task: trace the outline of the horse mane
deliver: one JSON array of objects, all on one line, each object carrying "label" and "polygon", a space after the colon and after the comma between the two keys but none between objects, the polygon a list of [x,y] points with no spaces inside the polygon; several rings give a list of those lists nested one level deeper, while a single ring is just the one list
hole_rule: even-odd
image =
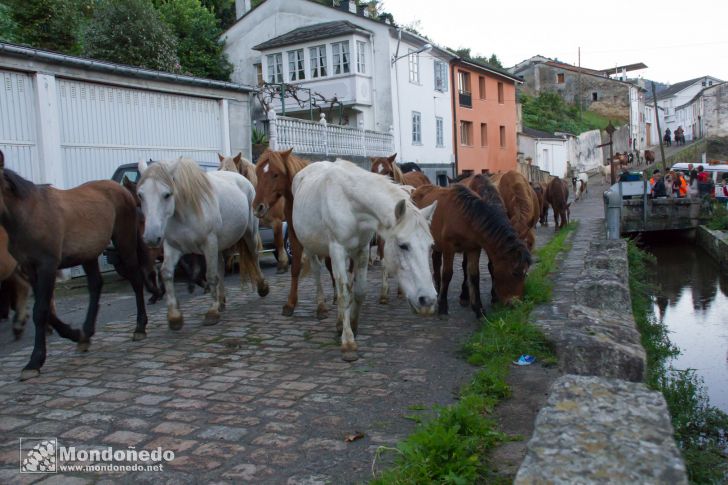
[{"label": "horse mane", "polygon": [[219,169],[221,171],[228,171],[241,174],[251,182],[254,187],[257,187],[257,176],[255,172],[256,168],[254,164],[244,157],[240,156],[240,167],[235,162],[235,157],[225,157],[221,158]]},{"label": "horse mane", "polygon": [[452,189],[456,203],[470,222],[473,228],[485,234],[498,246],[503,249],[503,253],[518,252],[522,263],[531,264],[531,256],[523,241],[518,237],[505,211],[499,194],[494,185],[488,180],[484,187],[482,197],[477,196],[473,191],[462,185],[454,185]]},{"label": "horse mane", "polygon": [[[524,226],[519,229],[521,232],[530,230],[531,226],[530,221],[533,215],[532,206],[532,201],[528,191],[531,189],[525,184],[521,183],[517,179],[516,183],[503,187],[505,189],[509,192],[510,206],[519,214],[518,223]],[[504,200],[505,190],[499,190]]]},{"label": "horse mane", "polygon": [[258,166],[263,166],[264,163],[268,163],[277,170],[288,175],[291,179],[310,163],[306,160],[295,155],[291,152],[284,160],[283,154],[287,152],[267,150],[258,161]]},{"label": "horse mane", "polygon": [[212,184],[203,170],[192,159],[180,157],[176,162],[160,162],[150,165],[141,177],[137,185],[139,187],[148,179],[157,179],[174,190],[175,202],[175,214],[181,214],[181,210],[188,209],[199,215],[203,213],[203,202],[214,200],[214,195]]},{"label": "horse mane", "polygon": [[5,183],[7,187],[14,195],[20,199],[24,199],[28,197],[40,187],[11,170],[6,168],[3,171]]},{"label": "horse mane", "polygon": [[451,183],[457,183],[462,181],[467,178],[472,176],[474,174],[462,173],[458,175],[453,179],[451,179]]},{"label": "horse mane", "polygon": [[407,163],[399,164],[399,167],[402,173],[406,173],[414,171],[421,172],[423,172],[422,171],[418,164],[414,162],[405,162]]},{"label": "horse mane", "polygon": [[396,183],[400,184],[404,184],[404,176],[402,171],[397,163],[393,162],[389,165],[391,165],[392,171],[392,178]]}]

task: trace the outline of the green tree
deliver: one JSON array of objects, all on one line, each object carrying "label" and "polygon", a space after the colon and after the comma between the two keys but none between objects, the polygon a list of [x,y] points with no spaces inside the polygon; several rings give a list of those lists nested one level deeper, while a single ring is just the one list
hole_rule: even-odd
[{"label": "green tree", "polygon": [[148,0],[100,0],[95,9],[92,17],[83,31],[83,53],[90,57],[147,68],[175,72],[179,71],[179,60],[177,56],[177,38]]},{"label": "green tree", "polygon": [[3,2],[9,7],[11,16],[18,28],[14,36],[16,40],[40,48],[58,51],[77,55],[81,50],[79,42],[79,33],[85,20],[83,8],[89,3],[81,0],[7,0]]},{"label": "green tree", "polygon": [[166,0],[158,6],[161,17],[176,35],[178,39],[177,54],[183,72],[196,76],[228,81],[233,70],[233,66],[228,62],[227,57],[223,52],[224,44],[218,40],[222,32],[215,15],[201,4],[199,0]]},{"label": "green tree", "polygon": [[490,57],[487,62],[492,66],[500,68],[504,68],[500,60],[494,52]]},{"label": "green tree", "polygon": [[12,14],[10,7],[0,2],[0,41],[7,42],[16,43],[20,42],[19,28]]},{"label": "green tree", "polygon": [[201,0],[201,5],[213,13],[217,19],[222,30],[226,30],[228,28],[236,21],[236,15],[235,0]]}]

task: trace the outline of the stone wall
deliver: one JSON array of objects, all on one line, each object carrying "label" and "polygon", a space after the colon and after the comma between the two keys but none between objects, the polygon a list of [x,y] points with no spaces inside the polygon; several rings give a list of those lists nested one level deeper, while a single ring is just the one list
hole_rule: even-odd
[{"label": "stone wall", "polygon": [[724,231],[717,231],[709,229],[704,226],[699,226],[696,232],[696,241],[698,245],[711,255],[724,271],[728,269],[728,234]]},{"label": "stone wall", "polygon": [[537,416],[534,433],[528,444],[526,456],[516,476],[515,484],[564,483],[658,483],[687,484],[686,468],[674,440],[669,410],[661,393],[649,389],[643,383],[646,358],[631,310],[626,241],[605,241],[602,219],[582,220],[573,238],[571,251],[563,259],[559,272],[554,277],[555,286],[551,302],[534,310],[532,317],[556,350],[559,367],[566,374],[556,380],[550,390],[548,402]]}]

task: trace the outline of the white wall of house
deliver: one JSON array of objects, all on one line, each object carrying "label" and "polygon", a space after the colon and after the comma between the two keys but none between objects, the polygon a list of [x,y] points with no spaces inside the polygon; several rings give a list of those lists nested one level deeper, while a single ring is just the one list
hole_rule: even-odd
[{"label": "white wall of house", "polygon": [[665,122],[661,123],[662,133],[668,128],[673,132],[680,126],[687,129],[679,123],[676,112],[678,108],[690,102],[703,88],[722,82],[718,79],[710,76],[707,76],[696,81],[668,98],[658,99],[658,105],[665,108]]},{"label": "white wall of house", "polygon": [[91,180],[108,179],[119,165],[145,159],[171,159],[184,155],[200,161],[217,161],[217,153],[243,152],[245,156],[250,157],[250,130],[248,92],[228,92],[158,81],[154,82],[119,74],[112,75],[19,57],[2,56],[0,58],[0,106],[0,148],[4,153],[7,166],[36,183],[50,183],[60,188],[70,188]]},{"label": "white wall of house", "polygon": [[518,134],[519,152],[523,152],[524,158],[532,158],[532,165],[537,165],[540,169],[548,172],[554,176],[565,177],[567,174],[567,162],[569,159],[569,149],[567,140],[535,138],[520,133]]}]

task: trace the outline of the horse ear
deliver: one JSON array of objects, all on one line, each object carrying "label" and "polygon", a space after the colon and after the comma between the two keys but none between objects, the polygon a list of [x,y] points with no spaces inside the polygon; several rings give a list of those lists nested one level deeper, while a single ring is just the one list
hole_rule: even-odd
[{"label": "horse ear", "polygon": [[222,162],[223,161],[225,157],[219,153],[217,154],[220,162]]},{"label": "horse ear", "polygon": [[396,204],[395,209],[395,219],[398,224],[401,221],[405,214],[406,210],[406,200],[402,199]]},{"label": "horse ear", "polygon": [[128,177],[124,176],[123,180],[122,181],[122,185],[129,190],[133,192],[133,187],[132,183]]},{"label": "horse ear", "polygon": [[141,175],[143,175],[146,171],[148,169],[148,165],[146,161],[144,160],[140,160],[138,163],[138,170]]},{"label": "horse ear", "polygon": [[388,156],[388,161],[393,164],[397,156],[397,153],[394,153],[394,154],[389,157]]},{"label": "horse ear", "polygon": [[432,204],[428,206],[421,210],[422,215],[424,216],[428,223],[429,224],[431,224],[438,202],[436,199]]},{"label": "horse ear", "polygon": [[284,160],[287,160],[290,155],[292,154],[293,148],[289,148],[291,149],[282,152],[281,155]]},{"label": "horse ear", "polygon": [[242,152],[240,152],[234,157],[233,161],[234,160],[236,164],[239,164],[241,160],[242,156]]}]

